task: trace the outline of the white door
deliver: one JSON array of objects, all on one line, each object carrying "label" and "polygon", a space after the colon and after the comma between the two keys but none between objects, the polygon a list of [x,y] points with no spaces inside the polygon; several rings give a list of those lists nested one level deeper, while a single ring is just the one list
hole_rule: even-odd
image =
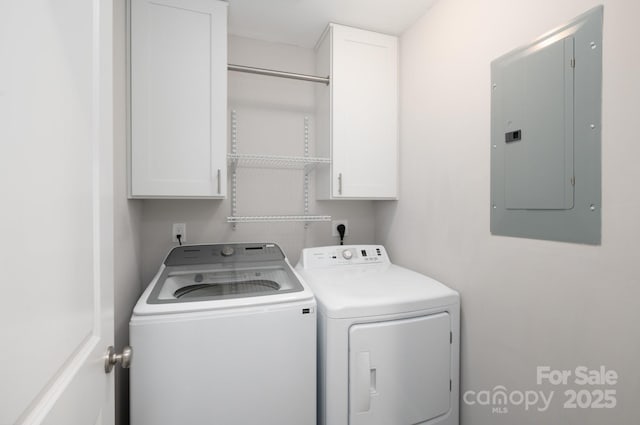
[{"label": "white door", "polygon": [[0,424],[58,424],[63,425],[112,424],[114,420],[113,401],[113,376],[104,373],[104,352],[113,341],[112,94],[112,0],[41,0],[17,1],[1,0],[0,5],[0,209],[0,345]]}]

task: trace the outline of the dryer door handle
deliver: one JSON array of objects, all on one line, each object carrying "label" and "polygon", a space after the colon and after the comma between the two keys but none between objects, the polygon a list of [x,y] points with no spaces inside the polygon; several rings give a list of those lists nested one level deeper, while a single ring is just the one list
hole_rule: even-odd
[{"label": "dryer door handle", "polygon": [[356,412],[368,412],[370,409],[371,399],[371,395],[376,392],[375,386],[376,370],[371,368],[370,353],[368,352],[357,352],[354,382],[354,391],[353,398],[354,406],[352,406]]}]

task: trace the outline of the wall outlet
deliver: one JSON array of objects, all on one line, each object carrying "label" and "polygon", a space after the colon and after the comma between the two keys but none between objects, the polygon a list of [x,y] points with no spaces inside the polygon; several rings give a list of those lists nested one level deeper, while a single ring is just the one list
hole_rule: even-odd
[{"label": "wall outlet", "polygon": [[333,220],[332,223],[332,236],[339,237],[339,234],[337,230],[337,226],[342,223],[345,227],[345,237],[349,235],[349,231],[348,220]]},{"label": "wall outlet", "polygon": [[181,242],[183,243],[187,241],[186,228],[186,223],[174,223],[172,227],[172,242],[179,242],[176,235],[180,234],[181,236]]}]

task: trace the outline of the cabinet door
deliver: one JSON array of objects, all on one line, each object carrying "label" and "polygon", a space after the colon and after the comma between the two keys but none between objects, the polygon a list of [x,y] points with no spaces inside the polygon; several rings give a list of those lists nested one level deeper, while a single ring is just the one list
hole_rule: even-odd
[{"label": "cabinet door", "polygon": [[208,197],[221,198],[226,195],[226,142],[227,54],[226,28],[227,24],[227,3],[215,0],[131,0],[131,196],[136,197]]},{"label": "cabinet door", "polygon": [[332,184],[332,197],[343,198],[391,199],[397,198],[398,152],[398,74],[397,37],[332,24],[332,112],[332,157],[333,161]]}]

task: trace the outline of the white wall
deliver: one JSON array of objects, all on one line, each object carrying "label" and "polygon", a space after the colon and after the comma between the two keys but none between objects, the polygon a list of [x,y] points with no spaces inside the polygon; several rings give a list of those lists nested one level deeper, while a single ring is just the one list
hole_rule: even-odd
[{"label": "white wall", "polygon": [[636,1],[604,1],[603,162],[603,215],[601,247],[492,236],[489,231],[490,117],[490,61],[560,25],[599,3],[592,0],[441,0],[401,38],[401,201],[376,204],[376,241],[386,245],[394,261],[430,275],[460,291],[462,298],[462,390],[491,390],[499,384],[510,390],[537,390],[535,372],[539,364],[568,370],[583,365],[593,368],[603,365],[618,372],[617,408],[563,410],[564,390],[577,387],[558,387],[549,411],[542,413],[511,406],[508,414],[491,414],[491,407],[461,405],[462,425],[535,424],[559,423],[572,425],[633,424],[640,418],[640,329],[640,236],[639,145],[636,128],[640,114],[640,3]]},{"label": "white wall", "polygon": [[[177,244],[171,242],[171,224],[177,222],[187,223],[187,243],[208,243],[274,241],[281,246],[292,263],[297,263],[300,250],[304,247],[338,243],[331,235],[331,223],[313,223],[305,231],[303,223],[260,223],[238,224],[235,231],[226,221],[231,206],[228,200],[144,200],[142,227],[142,276],[145,285],[150,281],[167,252]],[[236,110],[238,114],[239,153],[259,153],[277,155],[302,155],[304,143],[304,116],[311,118],[311,146],[313,147],[313,120],[315,113],[314,88],[312,83],[231,72],[229,76],[229,111]],[[253,169],[240,169],[238,176],[238,215],[302,214],[304,208],[303,197],[303,176],[302,171]],[[313,50],[304,48],[232,36],[229,40],[229,63],[311,74],[316,70]],[[374,216],[372,203],[368,201],[314,201],[314,185],[312,181],[310,214],[331,215],[335,218],[349,220],[349,234],[345,242],[374,243]]]},{"label": "white wall", "polygon": [[[119,353],[124,345],[128,345],[129,336],[128,325],[132,309],[142,291],[141,278],[141,242],[140,233],[142,213],[142,200],[127,200],[127,157],[126,130],[127,114],[126,103],[125,6],[125,0],[116,0],[114,4],[114,201],[114,265],[115,291],[114,295],[115,309],[115,347]],[[125,425],[129,423],[129,371],[116,366],[116,424]]]}]

